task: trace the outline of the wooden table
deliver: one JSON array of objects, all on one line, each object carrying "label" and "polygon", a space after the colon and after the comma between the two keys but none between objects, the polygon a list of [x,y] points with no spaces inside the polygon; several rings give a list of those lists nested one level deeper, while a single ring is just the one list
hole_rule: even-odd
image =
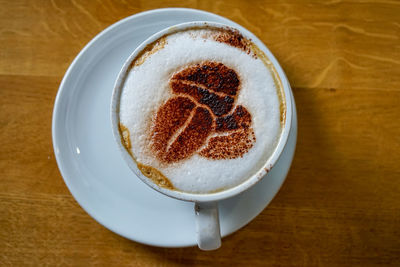
[{"label": "wooden table", "polygon": [[[45,265],[59,265],[86,266],[91,263],[112,266],[130,265],[147,266],[197,265],[286,266],[400,266],[400,1],[394,1],[262,1],[247,2],[214,0],[204,1],[83,1],[72,0],[31,1],[1,1],[0,7],[0,179],[0,266]],[[222,248],[213,252],[203,252],[195,248],[169,249],[150,247],[129,241],[104,228],[82,210],[68,191],[58,170],[53,152],[51,136],[51,121],[53,104],[61,80],[70,63],[85,44],[106,27],[125,17],[146,10],[169,6],[190,7],[210,11],[233,20],[247,28],[263,40],[281,63],[292,85],[297,104],[299,121],[298,147],[291,170],[283,187],[269,207],[243,229],[224,239]]]}]

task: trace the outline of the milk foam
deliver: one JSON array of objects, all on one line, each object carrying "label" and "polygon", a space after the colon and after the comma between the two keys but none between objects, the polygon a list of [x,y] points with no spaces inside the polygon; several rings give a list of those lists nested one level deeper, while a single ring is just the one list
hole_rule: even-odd
[{"label": "milk foam", "polygon": [[[163,48],[148,56],[142,64],[133,67],[129,72],[122,89],[119,114],[121,123],[130,130],[131,152],[138,162],[156,168],[166,176],[177,190],[194,193],[204,193],[231,188],[243,182],[260,169],[273,153],[279,140],[282,129],[280,118],[280,101],[271,71],[267,68],[262,60],[238,48],[216,41],[211,37],[215,31],[211,29],[195,29],[174,33],[167,36]],[[201,156],[197,153],[185,160],[169,164],[162,163],[156,158],[149,148],[149,133],[153,119],[159,107],[174,95],[169,85],[169,81],[173,74],[187,67],[205,61],[219,62],[236,71],[240,80],[240,88],[235,105],[243,105],[252,115],[252,125],[256,141],[251,149],[241,157],[233,159],[212,160]]]}]

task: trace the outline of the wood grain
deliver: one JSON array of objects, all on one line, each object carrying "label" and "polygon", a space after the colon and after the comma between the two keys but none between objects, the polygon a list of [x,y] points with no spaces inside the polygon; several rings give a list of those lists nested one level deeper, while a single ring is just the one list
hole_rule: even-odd
[{"label": "wood grain", "polygon": [[[0,146],[0,266],[49,265],[85,266],[89,265],[180,266],[196,265],[325,266],[400,266],[400,31],[400,2],[396,1],[252,1],[79,1],[75,0],[27,1],[2,1],[0,5]],[[70,194],[61,177],[54,158],[51,140],[51,119],[54,100],[60,82],[68,66],[84,45],[103,29],[122,18],[146,10],[171,6],[196,8],[213,12],[233,20],[247,28],[265,42],[284,68],[292,85],[298,109],[299,125],[298,145],[293,165],[284,186],[268,208],[246,227],[223,240],[223,248],[213,252],[203,252],[195,248],[170,249],[149,247],[129,241],[105,229],[81,209]]]}]

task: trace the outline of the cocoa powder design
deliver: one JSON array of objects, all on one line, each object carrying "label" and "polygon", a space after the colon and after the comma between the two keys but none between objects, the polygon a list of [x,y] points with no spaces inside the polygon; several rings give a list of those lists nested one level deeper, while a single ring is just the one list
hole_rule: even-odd
[{"label": "cocoa powder design", "polygon": [[235,71],[218,62],[204,62],[188,67],[173,75],[169,82],[171,89],[175,96],[167,100],[158,110],[154,117],[150,137],[152,150],[158,159],[163,163],[171,163],[180,161],[190,157],[195,153],[207,158],[216,160],[225,159],[232,159],[241,157],[250,150],[256,140],[253,129],[251,128],[252,120],[251,114],[241,105],[234,106],[240,87],[240,80]]}]

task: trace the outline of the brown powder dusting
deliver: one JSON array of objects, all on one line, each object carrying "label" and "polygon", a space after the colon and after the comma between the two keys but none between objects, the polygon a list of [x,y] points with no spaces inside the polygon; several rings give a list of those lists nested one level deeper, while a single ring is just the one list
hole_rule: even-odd
[{"label": "brown powder dusting", "polygon": [[227,67],[221,63],[211,62],[204,62],[204,63],[189,67],[174,75],[171,80],[184,81],[188,81],[193,82],[193,85],[203,85],[209,90],[216,92],[220,92],[224,93],[228,95],[235,96],[238,90],[240,83],[238,76],[235,71]]},{"label": "brown powder dusting", "polygon": [[168,142],[175,132],[184,125],[186,121],[190,116],[192,111],[195,107],[195,103],[192,102],[189,98],[183,97],[175,97],[170,99],[158,110],[153,127],[151,141],[152,139],[152,147],[157,156],[163,159],[167,150]]},{"label": "brown powder dusting", "polygon": [[240,105],[238,105],[235,109],[233,113],[216,119],[216,127],[215,131],[218,132],[224,132],[237,129],[242,128],[246,129],[250,127],[251,123],[251,116],[247,109]]},{"label": "brown powder dusting", "polygon": [[[168,164],[188,158],[205,146],[198,154],[211,159],[231,159],[243,156],[254,145],[255,137],[251,127],[251,115],[244,106],[239,105],[233,110],[239,88],[240,82],[236,73],[221,63],[211,62],[205,62],[187,68],[173,75],[170,81],[171,92],[181,95],[172,98],[159,108],[154,120],[151,137],[151,148],[160,161]],[[221,135],[209,138],[212,133]]]},{"label": "brown powder dusting", "polygon": [[174,141],[171,145],[168,150],[164,155],[163,160],[168,163],[175,162],[181,160],[190,156],[198,150],[205,142],[212,129],[213,118],[207,109],[200,107],[195,109],[195,113],[192,119],[188,125],[184,130]]},{"label": "brown powder dusting", "polygon": [[[240,49],[244,51],[248,54],[250,54],[251,50],[250,41],[247,39],[236,30],[226,30],[225,32],[219,33],[215,35],[214,39],[219,42],[228,44],[229,45]],[[256,57],[255,53],[252,57]]]},{"label": "brown powder dusting", "polygon": [[172,88],[173,92],[179,94],[179,93],[186,94],[194,98],[198,103],[206,105],[210,108],[215,115],[220,116],[228,113],[232,109],[234,98],[227,96],[221,96],[200,87],[193,85],[188,84],[177,80],[172,80],[170,84]]},{"label": "brown powder dusting", "polygon": [[247,129],[243,129],[240,131],[234,132],[226,136],[218,136],[210,138],[207,144],[207,147],[200,151],[199,154],[202,156],[216,160],[225,159],[232,159],[236,158],[241,157],[249,151],[253,145],[256,140],[255,137],[254,132]]}]

